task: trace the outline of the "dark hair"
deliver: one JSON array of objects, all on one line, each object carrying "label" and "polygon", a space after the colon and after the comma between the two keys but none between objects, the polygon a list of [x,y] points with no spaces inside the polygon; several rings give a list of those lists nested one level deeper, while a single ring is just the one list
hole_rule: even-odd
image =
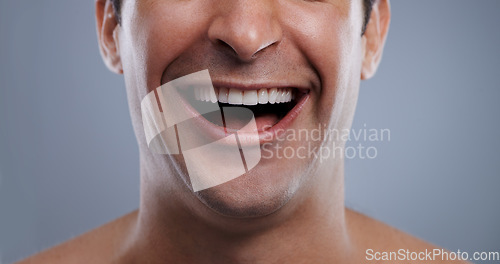
[{"label": "dark hair", "polygon": [[[364,21],[362,29],[362,36],[365,32],[366,28],[369,21],[373,5],[376,0],[363,0],[364,8]],[[121,24],[121,10],[120,12],[121,6],[121,0],[111,0],[112,2],[117,21]]]},{"label": "dark hair", "polygon": [[123,0],[111,0],[113,7],[116,19],[119,24],[121,24],[121,1]]},{"label": "dark hair", "polygon": [[[364,20],[362,30],[362,36],[365,33],[368,22],[369,22],[372,9],[373,6],[376,0],[363,0],[364,8]],[[112,0],[115,1],[117,0]]]}]

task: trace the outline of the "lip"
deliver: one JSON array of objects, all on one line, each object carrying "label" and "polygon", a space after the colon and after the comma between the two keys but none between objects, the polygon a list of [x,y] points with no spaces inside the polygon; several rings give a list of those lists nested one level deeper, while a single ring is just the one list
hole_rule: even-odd
[{"label": "lip", "polygon": [[[257,130],[258,134],[258,142],[254,131],[238,131],[239,142],[241,146],[254,146],[258,144],[262,145],[266,143],[270,143],[283,134],[290,127],[293,122],[299,115],[310,98],[310,88],[272,83],[250,84],[230,82],[212,81],[213,88],[231,88],[245,91],[248,90],[254,90],[274,88],[289,88],[298,89],[302,94],[300,98],[292,109],[281,119],[271,127],[267,127]],[[186,111],[193,116],[197,116],[193,120],[200,129],[210,137],[217,139],[225,137],[236,132],[237,131],[228,131],[225,127],[219,126],[209,121],[188,103],[184,97],[179,94],[180,101]],[[197,85],[193,83],[192,85]]]},{"label": "lip", "polygon": [[212,80],[212,84],[214,88],[221,88],[221,87],[239,90],[245,91],[248,90],[255,90],[275,88],[293,88],[301,90],[311,90],[307,87],[304,87],[293,85],[282,83],[256,83],[232,82],[216,80]]}]

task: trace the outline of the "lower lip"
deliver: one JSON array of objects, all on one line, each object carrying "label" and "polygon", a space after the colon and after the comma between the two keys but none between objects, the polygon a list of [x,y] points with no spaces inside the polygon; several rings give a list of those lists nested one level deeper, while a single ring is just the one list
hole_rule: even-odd
[{"label": "lower lip", "polygon": [[[308,93],[303,95],[294,107],[280,120],[272,126],[266,126],[257,130],[259,142],[260,145],[272,142],[283,134],[287,130],[302,111],[310,96]],[[200,128],[203,131],[211,136],[215,139],[219,139],[227,136],[232,133],[227,133],[226,128],[217,125],[209,121],[201,115],[189,104],[180,96],[182,102],[186,110],[193,116],[198,116],[193,118]],[[241,145],[254,145],[257,143],[255,139],[255,134],[251,132],[240,132],[238,134],[239,140]],[[257,118],[256,120],[257,124],[259,122]]]}]

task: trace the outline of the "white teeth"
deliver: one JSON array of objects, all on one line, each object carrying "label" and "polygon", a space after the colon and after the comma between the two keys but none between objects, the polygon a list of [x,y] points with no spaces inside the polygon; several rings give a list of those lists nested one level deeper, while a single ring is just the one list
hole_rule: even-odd
[{"label": "white teeth", "polygon": [[267,104],[268,102],[268,90],[266,89],[260,89],[258,92],[258,99],[260,104]]},{"label": "white teeth", "polygon": [[210,100],[212,103],[216,103],[217,101],[217,95],[216,93],[217,91],[213,89],[209,89],[210,93]]},{"label": "white teeth", "polygon": [[277,103],[282,103],[284,98],[283,97],[283,91],[282,89],[278,89],[277,92],[276,104]]},{"label": "white teeth", "polygon": [[202,93],[201,100],[204,101],[209,101],[209,89],[202,89]]},{"label": "white teeth", "polygon": [[226,88],[220,88],[219,91],[218,97],[218,101],[222,103],[227,103],[228,101],[228,94],[229,90]]},{"label": "white teeth", "polygon": [[292,93],[290,89],[284,89],[284,102],[288,102],[292,100]]},{"label": "white teeth", "polygon": [[195,97],[196,100],[201,100],[201,95],[200,97],[201,92],[201,89],[194,89]]},{"label": "white teeth", "polygon": [[270,104],[290,102],[295,98],[291,88],[271,88],[269,89],[265,88],[258,90],[242,90],[220,87],[222,88],[215,88],[214,90],[205,88],[198,88],[194,89],[194,95],[196,100],[210,102],[214,103],[218,102],[236,105],[253,105],[270,103]]},{"label": "white teeth", "polygon": [[243,91],[241,90],[233,89],[229,89],[228,100],[228,102],[229,104],[240,105],[243,103]]},{"label": "white teeth", "polygon": [[243,96],[243,104],[246,105],[257,105],[258,103],[258,97],[257,90],[246,90],[248,91],[244,91]]},{"label": "white teeth", "polygon": [[277,88],[274,88],[270,89],[268,93],[269,93],[268,97],[269,103],[273,104],[277,102],[276,100],[278,95],[278,91]]}]

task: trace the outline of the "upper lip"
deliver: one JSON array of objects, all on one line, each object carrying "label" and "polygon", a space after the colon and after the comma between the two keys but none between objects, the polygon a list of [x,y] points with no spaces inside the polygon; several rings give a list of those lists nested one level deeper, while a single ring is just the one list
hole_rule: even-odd
[{"label": "upper lip", "polygon": [[260,83],[253,81],[247,82],[243,82],[221,81],[212,79],[212,84],[214,88],[227,88],[241,90],[255,90],[275,88],[296,88],[302,90],[309,90],[311,88],[298,85],[291,84],[285,83],[279,83],[275,82],[275,83],[268,82],[264,83]]}]

